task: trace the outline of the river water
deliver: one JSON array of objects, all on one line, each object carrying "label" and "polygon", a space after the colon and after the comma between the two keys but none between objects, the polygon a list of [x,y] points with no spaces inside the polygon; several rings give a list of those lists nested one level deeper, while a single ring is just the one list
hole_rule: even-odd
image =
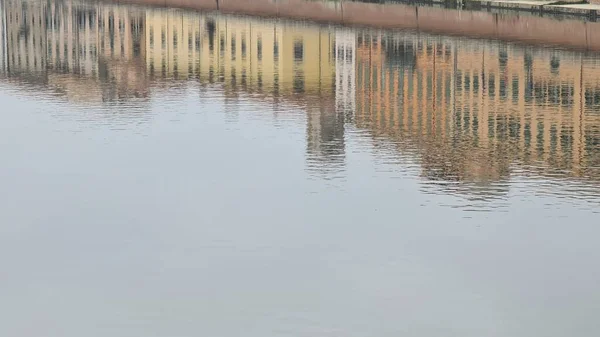
[{"label": "river water", "polygon": [[591,336],[600,334],[600,245],[600,55],[557,48],[409,32],[343,27],[236,16],[94,3],[2,0],[0,63],[0,182],[0,336],[176,336]]}]

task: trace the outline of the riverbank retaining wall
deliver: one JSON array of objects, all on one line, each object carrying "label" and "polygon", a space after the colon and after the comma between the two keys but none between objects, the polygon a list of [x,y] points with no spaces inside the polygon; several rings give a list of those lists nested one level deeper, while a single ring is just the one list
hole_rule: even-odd
[{"label": "riverbank retaining wall", "polygon": [[359,25],[386,28],[412,29],[430,33],[458,35],[540,44],[554,45],[577,49],[600,51],[600,22],[571,19],[558,20],[552,17],[537,16],[530,13],[513,13],[507,14],[484,11],[456,10],[437,7],[420,6],[405,4],[384,4],[343,1],[338,2],[301,0],[107,0],[111,2],[201,10],[219,11],[225,13],[296,19],[347,25]]}]

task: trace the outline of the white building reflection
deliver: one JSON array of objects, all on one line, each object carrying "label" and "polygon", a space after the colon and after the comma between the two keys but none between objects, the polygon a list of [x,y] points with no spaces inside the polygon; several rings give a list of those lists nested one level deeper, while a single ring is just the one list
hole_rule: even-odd
[{"label": "white building reflection", "polygon": [[336,79],[336,89],[335,93],[336,105],[336,110],[343,110],[347,116],[354,114],[356,107],[356,34],[353,29],[340,29],[336,31],[335,39]]}]

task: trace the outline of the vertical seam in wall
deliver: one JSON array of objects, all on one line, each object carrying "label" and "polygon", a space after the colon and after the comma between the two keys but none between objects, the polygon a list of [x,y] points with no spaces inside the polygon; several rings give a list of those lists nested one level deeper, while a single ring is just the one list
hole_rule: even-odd
[{"label": "vertical seam in wall", "polygon": [[498,29],[498,13],[495,13],[494,16],[494,23],[495,21],[494,29],[496,38],[497,38],[499,34]]},{"label": "vertical seam in wall", "polygon": [[419,23],[419,19],[418,6],[415,6],[416,19],[417,31],[420,31]]},{"label": "vertical seam in wall", "polygon": [[588,37],[588,27],[587,22],[584,22],[585,39],[586,45],[586,50],[588,50],[590,49]]}]

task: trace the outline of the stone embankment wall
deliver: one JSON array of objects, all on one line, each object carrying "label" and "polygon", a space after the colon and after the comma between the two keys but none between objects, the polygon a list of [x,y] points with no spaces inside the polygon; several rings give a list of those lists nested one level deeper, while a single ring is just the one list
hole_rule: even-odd
[{"label": "stone embankment wall", "polygon": [[502,14],[483,11],[469,11],[403,4],[382,4],[346,1],[334,2],[326,2],[306,0],[108,0],[115,2],[200,10],[218,10],[224,13],[244,14],[308,20],[350,25],[361,25],[388,28],[416,29],[424,32],[499,39],[511,41],[554,45],[577,49],[600,51],[600,22],[590,22],[582,20],[558,20],[554,18],[531,15],[526,13]]}]

